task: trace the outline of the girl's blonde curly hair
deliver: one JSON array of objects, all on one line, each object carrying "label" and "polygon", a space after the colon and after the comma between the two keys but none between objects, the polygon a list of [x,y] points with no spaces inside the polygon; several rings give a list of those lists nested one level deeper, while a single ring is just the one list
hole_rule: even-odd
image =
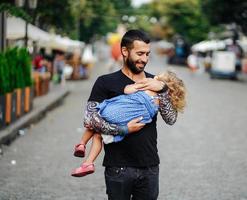
[{"label": "girl's blonde curly hair", "polygon": [[168,93],[170,97],[171,102],[174,108],[179,112],[183,112],[186,105],[186,101],[185,99],[186,93],[186,89],[184,83],[181,79],[179,79],[175,73],[170,71],[167,71],[157,76],[157,80],[159,80],[165,83],[168,87]]}]

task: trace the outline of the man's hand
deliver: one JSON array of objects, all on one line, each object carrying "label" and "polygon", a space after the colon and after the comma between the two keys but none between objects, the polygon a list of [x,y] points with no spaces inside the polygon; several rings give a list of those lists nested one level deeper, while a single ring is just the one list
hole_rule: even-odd
[{"label": "man's hand", "polygon": [[160,91],[161,90],[162,90],[165,85],[165,83],[161,81],[151,78],[144,78],[143,80],[136,82],[141,86],[136,89],[141,90],[150,90],[156,92]]},{"label": "man's hand", "polygon": [[134,119],[129,122],[128,123],[127,125],[128,129],[128,133],[131,133],[136,132],[142,129],[145,125],[145,124],[139,122],[142,120],[142,117],[140,117],[135,119]]}]

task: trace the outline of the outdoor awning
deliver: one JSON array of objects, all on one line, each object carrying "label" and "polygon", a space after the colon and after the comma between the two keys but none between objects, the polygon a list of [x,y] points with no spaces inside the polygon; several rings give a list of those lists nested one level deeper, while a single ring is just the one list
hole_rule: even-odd
[{"label": "outdoor awning", "polygon": [[212,40],[208,41],[203,41],[196,44],[192,46],[192,51],[203,52],[211,51],[215,50],[219,50],[224,49],[226,45],[224,41]]},{"label": "outdoor awning", "polygon": [[[21,39],[25,37],[25,22],[23,19],[14,17],[8,17],[7,20],[7,39],[12,40]],[[50,37],[49,33],[46,32],[31,24],[28,24],[28,38],[34,41],[47,41],[51,38]]]},{"label": "outdoor awning", "polygon": [[[60,35],[51,34],[31,24],[28,24],[28,38],[29,40],[36,41],[38,46],[53,49],[57,49],[65,51],[72,51],[77,48],[82,48],[84,45],[84,43],[79,41],[73,40],[69,39],[71,38],[64,37],[58,36]],[[23,19],[14,17],[8,17],[7,20],[7,39],[12,40],[23,39],[25,36],[25,22]]]},{"label": "outdoor awning", "polygon": [[49,41],[39,43],[39,46],[44,47],[48,47],[52,49],[59,49],[65,51],[72,51],[77,48],[82,48],[84,47],[84,43],[79,41],[74,40],[70,40],[72,39],[65,37],[61,37],[60,35],[56,35],[52,34],[51,33]]}]

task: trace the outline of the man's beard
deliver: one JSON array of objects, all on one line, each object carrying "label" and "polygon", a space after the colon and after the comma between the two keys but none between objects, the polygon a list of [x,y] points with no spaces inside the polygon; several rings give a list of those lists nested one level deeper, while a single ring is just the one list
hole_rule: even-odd
[{"label": "man's beard", "polygon": [[143,63],[143,67],[142,68],[138,68],[133,60],[128,57],[126,60],[126,64],[132,73],[137,74],[138,74],[144,71],[144,70],[146,63],[143,62],[142,65]]}]

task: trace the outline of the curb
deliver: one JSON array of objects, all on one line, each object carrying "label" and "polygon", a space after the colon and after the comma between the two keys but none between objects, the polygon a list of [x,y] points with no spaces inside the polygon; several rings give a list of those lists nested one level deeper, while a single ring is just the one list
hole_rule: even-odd
[{"label": "curb", "polygon": [[[38,99],[34,101],[33,110],[23,116],[15,122],[6,127],[5,129],[1,131],[0,136],[0,146],[3,145],[9,145],[19,134],[18,135],[19,130],[23,129],[29,126],[33,123],[37,122],[43,118],[47,112],[60,105],[64,98],[70,93],[70,89],[64,89],[63,91],[59,91],[57,95],[53,94],[48,94],[47,96],[49,97],[39,97],[43,99],[42,100]],[[42,101],[46,102],[42,106]],[[37,102],[41,105],[36,105],[34,104],[39,104]]]}]

